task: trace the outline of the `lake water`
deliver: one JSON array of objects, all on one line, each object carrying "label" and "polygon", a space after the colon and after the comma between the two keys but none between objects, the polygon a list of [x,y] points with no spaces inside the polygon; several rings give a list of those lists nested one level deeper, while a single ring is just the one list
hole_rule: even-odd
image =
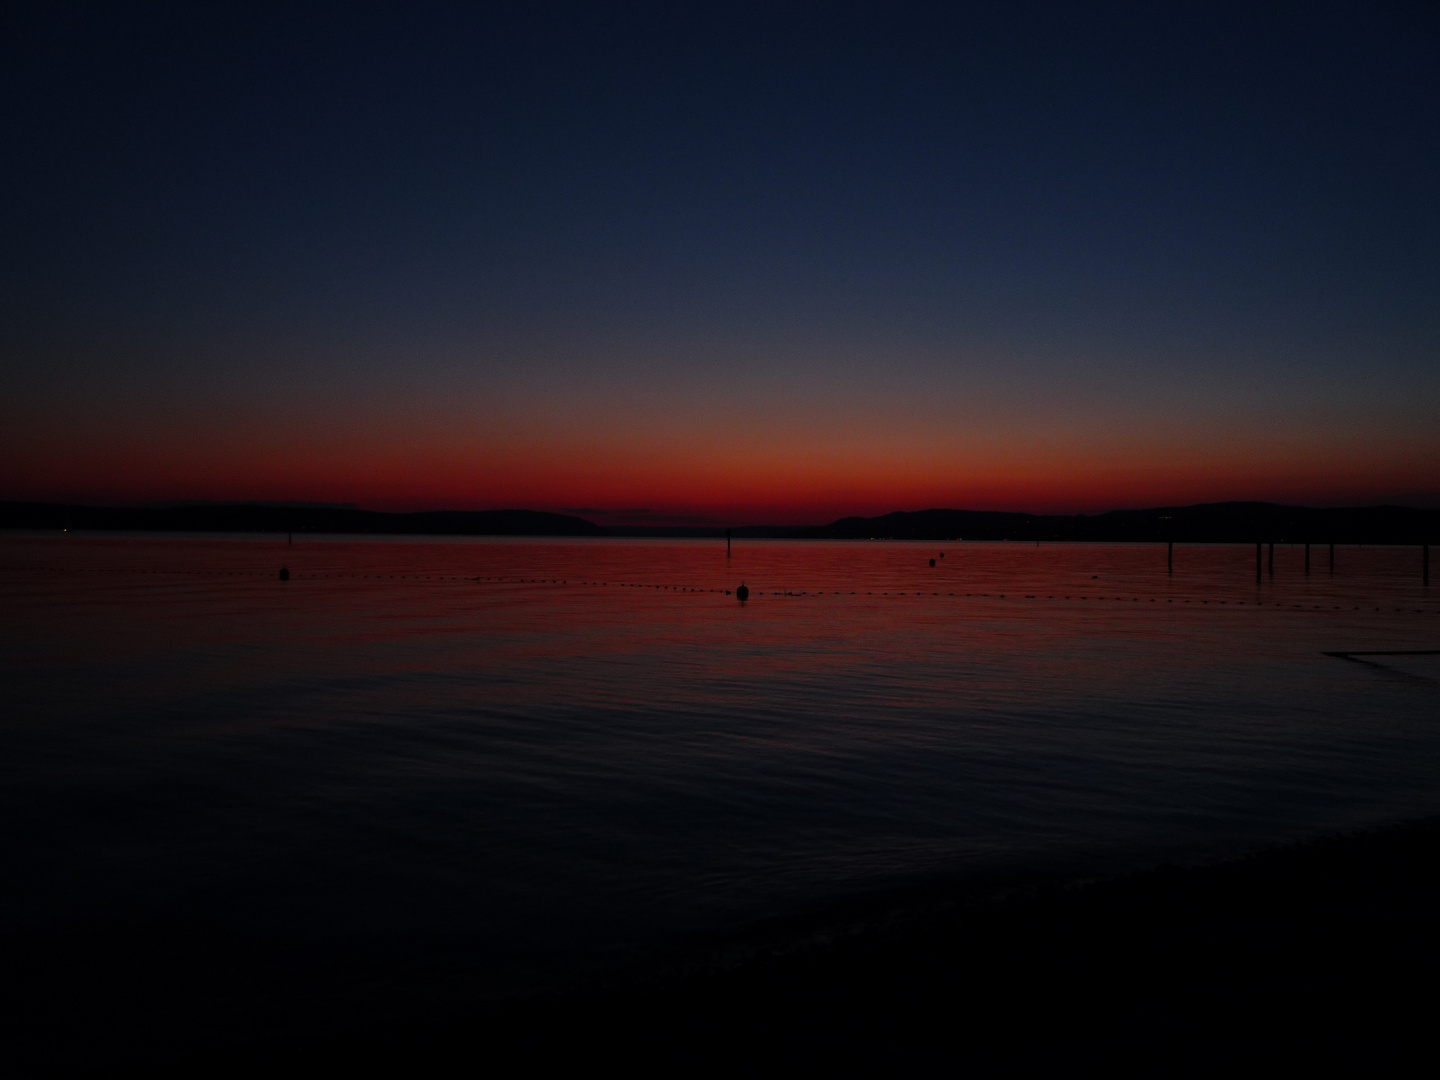
[{"label": "lake water", "polygon": [[656,947],[912,882],[1063,871],[1098,873],[1440,811],[1440,656],[1334,658],[1324,652],[1440,649],[1440,598],[1422,586],[1418,548],[1366,548],[1314,549],[1308,577],[1301,547],[1276,548],[1274,573],[1257,582],[1253,547],[1181,546],[1167,575],[1164,546],[787,542],[688,540],[416,539],[25,536],[0,537],[0,813],[0,911],[15,1030],[49,1031],[63,1015],[67,1040],[32,1053],[96,1061],[133,1045],[260,1036],[314,1023],[444,1009],[609,971]]}]

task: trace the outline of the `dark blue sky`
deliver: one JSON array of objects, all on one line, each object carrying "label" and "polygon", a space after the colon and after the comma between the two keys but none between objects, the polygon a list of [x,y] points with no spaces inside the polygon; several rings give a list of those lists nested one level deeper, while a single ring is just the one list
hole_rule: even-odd
[{"label": "dark blue sky", "polygon": [[1440,49],[1440,8],[1306,5],[1276,14],[1234,7],[784,7],[292,6],[47,5],[4,17],[3,72],[3,309],[0,498],[315,497],[389,505],[645,506],[661,513],[787,517],[934,503],[1077,508],[1230,496],[1312,501],[1432,500],[1440,493]]}]

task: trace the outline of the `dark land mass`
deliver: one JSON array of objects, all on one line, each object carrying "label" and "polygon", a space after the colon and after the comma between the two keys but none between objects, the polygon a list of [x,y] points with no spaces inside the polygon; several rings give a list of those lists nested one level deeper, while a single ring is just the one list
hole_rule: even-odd
[{"label": "dark land mass", "polygon": [[971,540],[1223,543],[1273,542],[1419,544],[1440,537],[1440,512],[1407,507],[1311,508],[1248,501],[1108,512],[1096,515],[1053,515],[945,509],[893,513],[873,518],[848,517],[823,526],[750,525],[733,528],[702,526],[600,526],[578,516],[523,510],[386,513],[335,505],[292,503],[187,503],[114,508],[28,502],[0,502],[0,528],[109,531],[280,532],[347,534],[704,537],[819,539]]},{"label": "dark land mass", "polygon": [[0,528],[112,531],[248,532],[410,535],[482,535],[605,536],[605,529],[579,517],[530,510],[442,511],[391,513],[313,504],[241,503],[198,503],[112,508],[42,503],[0,502]]},{"label": "dark land mass", "polygon": [[[958,1071],[981,1075],[1123,1073],[1194,1075],[1261,1068],[1388,1073],[1431,1058],[1440,943],[1440,821],[1423,821],[1273,849],[1229,862],[1145,872],[1091,883],[1055,882],[987,890],[938,885],[764,928],[684,966],[563,994],[427,1010],[427,1020],[396,1023],[380,1008],[263,1044],[202,1046],[156,1037],[144,1061],[108,1060],[100,1043],[93,1074],[166,1076],[534,1074],[557,1069],[651,1075],[817,1073],[913,1075]],[[62,1015],[27,1023],[23,1041],[60,1058],[85,1036]],[[94,966],[133,995],[166,978],[167,958],[146,948],[130,970]],[[235,977],[234,992],[264,994],[274,987],[261,976]]]},{"label": "dark land mass", "polygon": [[804,531],[803,536],[840,539],[981,540],[1147,542],[1229,543],[1282,542],[1412,544],[1427,542],[1440,518],[1433,510],[1390,506],[1351,508],[1306,508],[1254,502],[1230,502],[1178,507],[1113,511],[1096,515],[1048,515],[940,509],[894,513],[872,518],[845,518],[831,524]]}]

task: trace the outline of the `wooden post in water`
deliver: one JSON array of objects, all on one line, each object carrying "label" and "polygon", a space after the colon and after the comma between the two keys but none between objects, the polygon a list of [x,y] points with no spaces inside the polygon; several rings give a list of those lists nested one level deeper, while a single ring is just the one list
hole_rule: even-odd
[{"label": "wooden post in water", "polygon": [[727,544],[727,559],[731,558],[731,543],[732,529],[727,528],[726,536]]},{"label": "wooden post in water", "polygon": [[1255,549],[1256,563],[1256,576],[1257,584],[1260,583],[1262,576],[1262,542],[1257,540]]},{"label": "wooden post in water", "polygon": [[1309,577],[1310,571],[1310,554],[1311,546],[1308,540],[1305,544],[1305,575]]},{"label": "wooden post in water", "polygon": [[1429,583],[1429,546],[1428,541],[1422,544],[1422,583],[1427,587]]},{"label": "wooden post in water", "polygon": [[1329,571],[1332,575],[1334,572],[1335,556],[1335,545],[1333,541],[1329,545]]},{"label": "wooden post in water", "polygon": [[1273,577],[1274,571],[1274,543],[1272,539],[1268,546],[1268,557],[1267,568],[1269,576]]},{"label": "wooden post in water", "polygon": [[1167,573],[1173,574],[1173,540],[1167,541]]}]

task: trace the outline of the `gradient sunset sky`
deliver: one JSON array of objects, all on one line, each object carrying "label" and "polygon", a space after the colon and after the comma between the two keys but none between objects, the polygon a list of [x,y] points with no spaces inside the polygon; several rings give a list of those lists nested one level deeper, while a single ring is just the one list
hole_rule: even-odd
[{"label": "gradient sunset sky", "polygon": [[0,17],[0,275],[0,498],[115,503],[201,498],[353,502],[376,509],[523,507],[579,511],[599,521],[803,522],[929,506],[1067,511],[1222,500],[1440,505],[1440,6],[1300,5],[1286,13],[1176,5],[313,5],[38,5]]}]

